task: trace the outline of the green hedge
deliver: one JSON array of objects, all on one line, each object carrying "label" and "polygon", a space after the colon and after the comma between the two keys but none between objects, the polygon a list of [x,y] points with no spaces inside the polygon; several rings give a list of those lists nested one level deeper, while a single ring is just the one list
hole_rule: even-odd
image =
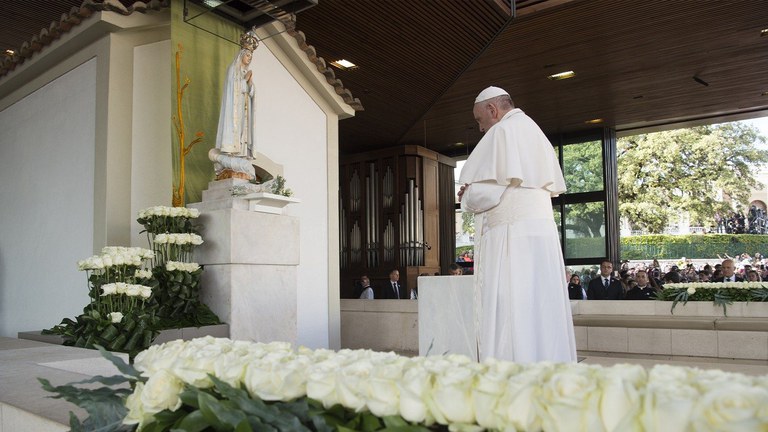
[{"label": "green hedge", "polygon": [[768,252],[768,235],[740,234],[717,234],[693,235],[648,235],[625,237],[621,237],[621,259],[670,259],[683,257],[694,258],[713,258],[727,254],[733,256],[747,252],[751,256],[758,252],[764,255]]}]

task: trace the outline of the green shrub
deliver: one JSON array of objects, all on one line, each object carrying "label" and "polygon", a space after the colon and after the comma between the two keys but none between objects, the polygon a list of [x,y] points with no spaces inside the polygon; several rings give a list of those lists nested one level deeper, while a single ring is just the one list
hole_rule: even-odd
[{"label": "green shrub", "polygon": [[751,255],[759,252],[764,255],[768,250],[768,235],[742,234],[710,234],[704,235],[693,234],[689,235],[648,235],[625,237],[621,238],[621,259],[670,259],[683,257],[706,258],[713,258],[726,255],[734,256],[745,252]]}]

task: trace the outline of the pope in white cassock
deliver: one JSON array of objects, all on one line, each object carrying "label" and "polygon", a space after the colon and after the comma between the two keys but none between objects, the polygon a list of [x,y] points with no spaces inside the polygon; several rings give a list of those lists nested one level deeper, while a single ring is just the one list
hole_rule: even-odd
[{"label": "pope in white cassock", "polygon": [[494,358],[520,362],[554,361],[567,362],[576,361],[575,339],[564,271],[564,265],[558,233],[553,217],[551,198],[565,192],[565,182],[552,145],[534,121],[519,109],[515,109],[509,94],[501,88],[489,87],[481,92],[475,101],[473,115],[484,135],[464,165],[460,178],[462,185],[459,195],[463,211],[475,213],[475,304],[479,359]]}]

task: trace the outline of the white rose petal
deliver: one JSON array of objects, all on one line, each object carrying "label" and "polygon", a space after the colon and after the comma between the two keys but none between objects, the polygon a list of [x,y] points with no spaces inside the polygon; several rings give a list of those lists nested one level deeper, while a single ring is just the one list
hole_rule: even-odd
[{"label": "white rose petal", "polygon": [[742,431],[746,432],[760,430],[766,428],[765,418],[761,418],[760,411],[765,409],[768,404],[768,389],[752,387],[738,384],[724,385],[713,389],[699,398],[692,414],[692,429],[698,431]]},{"label": "white rose petal", "polygon": [[113,313],[109,313],[109,317],[112,323],[120,323],[122,320],[124,316],[123,315],[121,312],[111,312]]},{"label": "white rose petal", "polygon": [[160,370],[148,379],[141,394],[141,399],[145,413],[156,413],[165,410],[175,411],[181,406],[182,402],[179,396],[183,388],[183,383],[172,374],[164,370]]}]

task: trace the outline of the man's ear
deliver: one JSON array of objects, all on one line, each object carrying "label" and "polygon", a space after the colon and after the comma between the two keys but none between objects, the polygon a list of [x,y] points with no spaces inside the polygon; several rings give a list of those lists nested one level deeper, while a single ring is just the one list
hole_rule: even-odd
[{"label": "man's ear", "polygon": [[495,119],[498,112],[498,110],[496,106],[492,103],[489,103],[488,106],[489,111],[491,115],[492,116],[490,117]]}]

